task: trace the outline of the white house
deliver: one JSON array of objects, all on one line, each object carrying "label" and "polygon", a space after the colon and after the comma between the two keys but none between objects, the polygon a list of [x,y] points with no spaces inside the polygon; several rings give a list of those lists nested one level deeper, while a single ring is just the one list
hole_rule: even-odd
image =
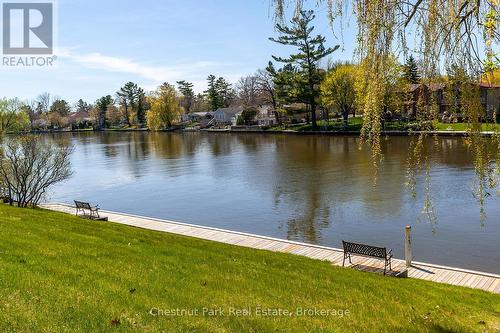
[{"label": "white house", "polygon": [[273,108],[271,105],[263,105],[258,107],[258,111],[255,119],[257,122],[259,126],[271,126],[276,124],[276,119]]}]

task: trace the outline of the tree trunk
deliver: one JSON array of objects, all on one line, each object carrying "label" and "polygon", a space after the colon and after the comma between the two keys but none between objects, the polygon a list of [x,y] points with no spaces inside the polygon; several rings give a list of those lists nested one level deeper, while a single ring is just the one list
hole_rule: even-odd
[{"label": "tree trunk", "polygon": [[311,113],[312,129],[313,131],[317,130],[316,110],[316,105],[314,99],[311,104]]}]

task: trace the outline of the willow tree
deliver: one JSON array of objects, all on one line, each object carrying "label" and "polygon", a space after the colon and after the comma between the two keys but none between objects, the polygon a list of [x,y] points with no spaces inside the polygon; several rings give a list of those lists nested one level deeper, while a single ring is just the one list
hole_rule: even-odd
[{"label": "willow tree", "polygon": [[[342,28],[352,11],[357,23],[356,55],[363,68],[363,77],[365,90],[362,110],[364,114],[364,122],[361,134],[362,141],[370,145],[375,166],[381,158],[380,140],[384,97],[388,91],[387,77],[392,56],[406,55],[410,52],[418,54],[422,78],[421,83],[425,85],[441,80],[440,72],[452,66],[458,66],[464,69],[461,99],[461,103],[468,126],[468,136],[465,142],[472,153],[476,173],[475,194],[482,207],[488,188],[497,188],[499,184],[500,136],[495,126],[493,140],[486,140],[481,134],[484,110],[481,105],[478,82],[482,77],[488,79],[499,66],[500,61],[496,52],[500,43],[499,23],[500,0],[308,0],[273,0],[277,21],[282,22],[285,17],[285,9],[289,3],[295,4],[295,17],[301,12],[305,3],[314,6],[325,6],[332,26],[338,25]],[[430,167],[429,153],[424,148],[426,133],[419,133],[414,145],[410,148],[409,169],[410,179],[420,167],[428,171]],[[436,119],[437,115],[431,102],[419,97],[417,104],[417,119],[421,122],[428,122]],[[488,149],[489,141],[493,141],[494,145],[493,149]]]},{"label": "willow tree", "polygon": [[151,109],[147,113],[147,121],[148,127],[152,130],[159,130],[171,127],[179,118],[184,109],[179,105],[179,100],[174,86],[167,83],[164,83],[148,96],[148,101]]}]

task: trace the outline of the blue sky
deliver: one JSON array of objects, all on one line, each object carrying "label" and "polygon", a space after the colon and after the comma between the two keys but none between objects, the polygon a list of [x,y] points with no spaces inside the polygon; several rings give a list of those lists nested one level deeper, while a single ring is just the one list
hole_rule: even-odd
[{"label": "blue sky", "polygon": [[[92,103],[102,95],[113,94],[127,81],[135,81],[148,91],[165,81],[171,83],[183,79],[193,82],[198,93],[205,89],[205,79],[210,73],[225,77],[231,82],[236,82],[239,77],[252,73],[266,65],[273,55],[287,55],[293,48],[277,45],[267,39],[275,35],[272,8],[269,0],[165,0],[161,1],[101,0],[60,0],[56,2],[57,12],[57,67],[49,69],[8,69],[0,67],[0,96],[30,99],[45,91],[54,96],[59,96],[73,103],[80,98]],[[317,9],[316,32],[327,36],[327,46],[341,43],[334,36],[328,24],[324,10]],[[355,32],[348,28],[344,35],[344,50],[335,51],[331,59],[352,60]]]}]

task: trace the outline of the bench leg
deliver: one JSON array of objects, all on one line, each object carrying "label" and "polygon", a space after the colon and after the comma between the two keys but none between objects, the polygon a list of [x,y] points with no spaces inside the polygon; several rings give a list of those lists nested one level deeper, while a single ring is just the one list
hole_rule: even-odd
[{"label": "bench leg", "polygon": [[384,269],[384,275],[386,275],[386,270],[388,266],[390,268],[388,269],[392,271],[391,259],[387,260],[385,260]]},{"label": "bench leg", "polygon": [[343,261],[343,265],[342,265],[344,268],[345,264],[346,254],[344,252]]}]

